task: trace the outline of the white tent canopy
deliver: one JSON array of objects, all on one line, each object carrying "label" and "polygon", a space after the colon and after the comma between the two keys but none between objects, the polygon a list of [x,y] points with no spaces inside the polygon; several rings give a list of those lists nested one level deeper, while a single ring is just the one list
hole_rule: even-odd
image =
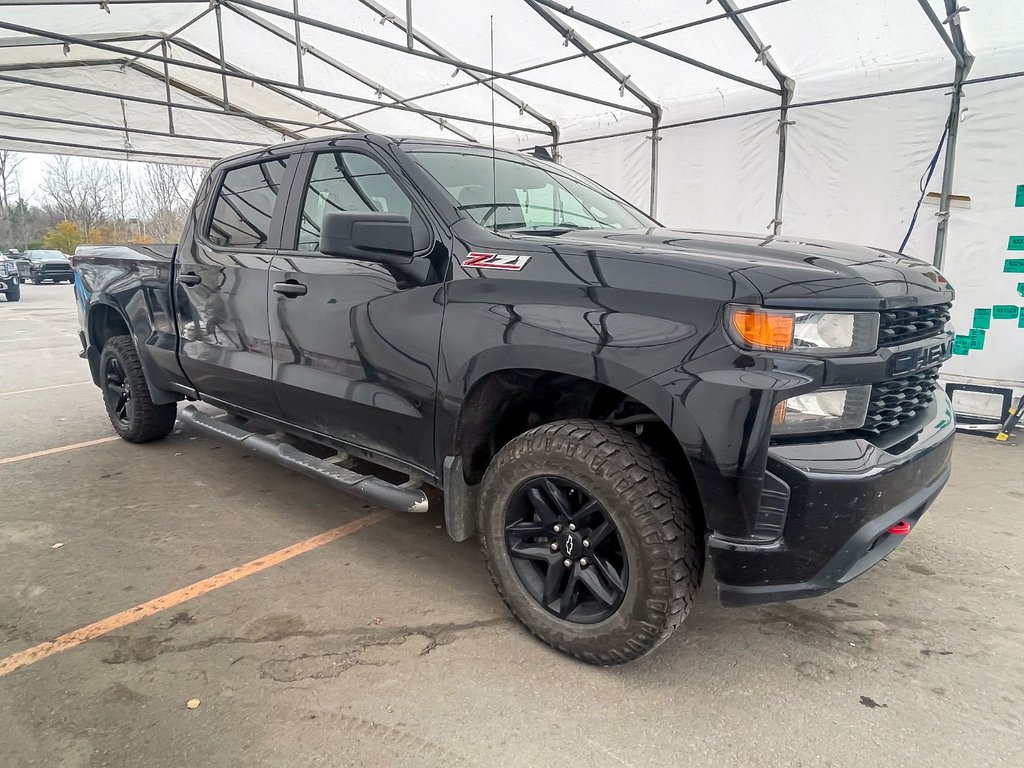
[{"label": "white tent canopy", "polygon": [[[954,0],[577,0],[572,7],[544,0],[0,0],[0,148],[200,164],[258,145],[356,130],[491,142],[513,147],[547,146],[562,161],[603,182],[671,225],[821,236],[898,248],[918,214],[906,251],[941,264],[960,292],[955,318],[964,333],[973,326],[973,308],[1024,303],[1004,271],[1008,236],[1024,233],[1024,190],[1018,209],[1013,192],[1024,178],[1024,8],[1019,0],[972,0],[969,9]],[[956,358],[946,369],[969,378],[1024,382],[1024,328],[993,322],[984,345]]]}]

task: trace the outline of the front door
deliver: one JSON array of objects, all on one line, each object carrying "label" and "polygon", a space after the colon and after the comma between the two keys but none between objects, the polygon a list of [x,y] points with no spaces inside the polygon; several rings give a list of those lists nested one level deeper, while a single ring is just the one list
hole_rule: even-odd
[{"label": "front door", "polygon": [[437,358],[443,309],[440,284],[415,285],[380,263],[323,255],[318,251],[320,224],[325,211],[376,211],[406,215],[413,224],[417,252],[426,255],[439,245],[423,211],[366,145],[334,142],[330,151],[308,153],[297,168],[291,208],[295,213],[282,236],[284,248],[273,261],[270,272],[270,333],[274,351],[274,383],[285,419],[296,425],[347,442],[372,449],[420,468],[433,469],[433,421]]},{"label": "front door", "polygon": [[273,255],[279,243],[286,174],[291,157],[278,157],[229,168],[210,182],[206,192],[216,195],[211,206],[196,206],[197,211],[210,210],[208,217],[192,222],[193,232],[177,259],[176,284],[180,341],[179,354],[182,368],[205,399],[279,418],[280,411],[273,387],[271,349],[267,310],[268,275]]}]

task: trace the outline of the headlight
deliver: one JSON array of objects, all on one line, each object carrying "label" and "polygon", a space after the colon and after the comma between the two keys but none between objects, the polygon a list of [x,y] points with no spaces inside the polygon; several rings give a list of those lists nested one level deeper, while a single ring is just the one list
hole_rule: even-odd
[{"label": "headlight", "polygon": [[875,312],[850,312],[846,313],[807,311],[775,310],[743,306],[729,306],[726,328],[734,342],[742,348],[752,350],[788,352],[802,352],[829,356],[871,353],[878,345],[879,315]]},{"label": "headlight", "polygon": [[772,435],[804,434],[810,432],[843,431],[862,427],[866,419],[871,390],[871,386],[859,386],[850,388],[822,390],[792,397],[779,403],[773,412]]}]

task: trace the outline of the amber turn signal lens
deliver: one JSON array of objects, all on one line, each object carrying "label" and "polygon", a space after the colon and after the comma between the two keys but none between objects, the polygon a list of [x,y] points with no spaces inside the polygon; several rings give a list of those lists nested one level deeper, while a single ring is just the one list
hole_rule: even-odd
[{"label": "amber turn signal lens", "polygon": [[776,313],[758,309],[734,309],[731,314],[731,323],[737,335],[751,348],[781,351],[792,349],[795,325],[795,317],[791,314]]}]

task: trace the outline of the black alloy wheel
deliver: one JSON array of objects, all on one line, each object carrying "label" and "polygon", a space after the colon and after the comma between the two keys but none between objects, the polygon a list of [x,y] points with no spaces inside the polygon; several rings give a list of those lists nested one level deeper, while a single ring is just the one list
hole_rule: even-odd
[{"label": "black alloy wheel", "polygon": [[505,542],[515,570],[529,594],[550,613],[563,620],[584,624],[600,622],[614,614],[625,595],[628,584],[628,562],[622,538],[610,515],[594,497],[576,483],[556,476],[540,476],[523,483],[510,498],[505,519]]},{"label": "black alloy wheel", "polygon": [[112,356],[107,358],[103,374],[104,396],[108,405],[108,411],[121,427],[127,430],[131,426],[135,411],[135,405],[132,399],[130,386],[124,370],[119,360]]}]

